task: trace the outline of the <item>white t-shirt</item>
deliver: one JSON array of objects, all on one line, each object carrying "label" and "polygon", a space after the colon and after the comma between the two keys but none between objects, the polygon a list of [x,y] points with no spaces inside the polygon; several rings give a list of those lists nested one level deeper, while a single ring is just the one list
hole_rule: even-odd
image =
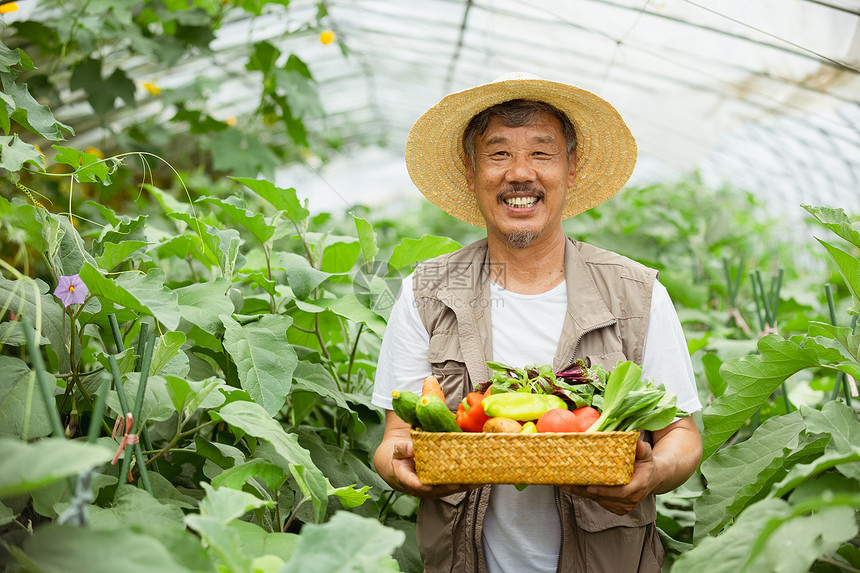
[{"label": "white t-shirt", "polygon": [[[561,533],[553,487],[532,485],[519,492],[513,485],[494,485],[483,527],[483,546],[489,573],[556,572]],[[566,282],[562,281],[558,286],[544,293],[529,295],[510,292],[491,282],[489,306],[492,324],[493,360],[516,367],[532,364],[552,364],[562,330],[567,304]],[[429,337],[416,308],[411,275],[404,279],[393,307],[381,348],[372,400],[372,404],[391,410],[391,391],[397,389],[420,393],[423,380],[432,372],[427,357]],[[676,394],[678,407],[688,412],[701,410],[695,384],[695,380],[682,328],[665,287],[655,280],[642,366],[643,376],[665,385],[666,390]]]}]

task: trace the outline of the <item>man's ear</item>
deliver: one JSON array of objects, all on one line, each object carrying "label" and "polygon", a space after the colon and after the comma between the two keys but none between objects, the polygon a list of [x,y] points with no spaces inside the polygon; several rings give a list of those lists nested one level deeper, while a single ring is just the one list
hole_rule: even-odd
[{"label": "man's ear", "polygon": [[576,154],[575,150],[571,155],[569,163],[569,171],[568,188],[573,187],[576,179],[576,167],[577,161]]},{"label": "man's ear", "polygon": [[474,170],[471,162],[468,157],[465,160],[465,173],[469,190],[474,192]]}]

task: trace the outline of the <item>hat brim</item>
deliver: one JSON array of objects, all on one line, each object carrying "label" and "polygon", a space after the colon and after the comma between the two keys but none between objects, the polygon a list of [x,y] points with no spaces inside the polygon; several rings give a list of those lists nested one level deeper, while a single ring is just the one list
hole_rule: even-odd
[{"label": "hat brim", "polygon": [[406,145],[406,165],[412,181],[431,202],[458,219],[477,226],[486,226],[474,195],[468,187],[462,138],[467,125],[475,115],[496,104],[516,99],[536,100],[550,104],[567,114],[577,134],[575,184],[569,188],[562,216],[570,218],[605,201],[622,189],[632,174],[637,158],[637,145],[629,129],[615,108],[595,94],[567,84],[536,78],[532,79],[509,79],[482,85],[448,95],[419,118],[410,131]]}]

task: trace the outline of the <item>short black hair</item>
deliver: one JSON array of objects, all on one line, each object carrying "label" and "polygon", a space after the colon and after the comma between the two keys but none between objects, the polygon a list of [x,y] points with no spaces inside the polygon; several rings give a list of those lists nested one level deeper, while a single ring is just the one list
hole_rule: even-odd
[{"label": "short black hair", "polygon": [[463,146],[465,152],[474,168],[475,162],[475,138],[484,134],[492,118],[499,118],[502,124],[508,127],[519,127],[535,124],[540,113],[547,113],[555,117],[560,121],[562,132],[566,141],[567,160],[569,161],[576,147],[576,136],[574,126],[566,114],[554,106],[545,102],[525,99],[516,99],[500,103],[490,107],[475,115],[470,121],[463,134]]}]

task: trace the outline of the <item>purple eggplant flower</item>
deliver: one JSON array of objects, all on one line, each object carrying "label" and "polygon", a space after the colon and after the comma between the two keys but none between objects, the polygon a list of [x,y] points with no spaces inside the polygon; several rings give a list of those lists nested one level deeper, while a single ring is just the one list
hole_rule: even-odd
[{"label": "purple eggplant flower", "polygon": [[87,287],[77,274],[67,276],[60,276],[58,284],[53,294],[59,298],[65,307],[69,307],[72,304],[80,304],[84,302],[89,292]]}]

